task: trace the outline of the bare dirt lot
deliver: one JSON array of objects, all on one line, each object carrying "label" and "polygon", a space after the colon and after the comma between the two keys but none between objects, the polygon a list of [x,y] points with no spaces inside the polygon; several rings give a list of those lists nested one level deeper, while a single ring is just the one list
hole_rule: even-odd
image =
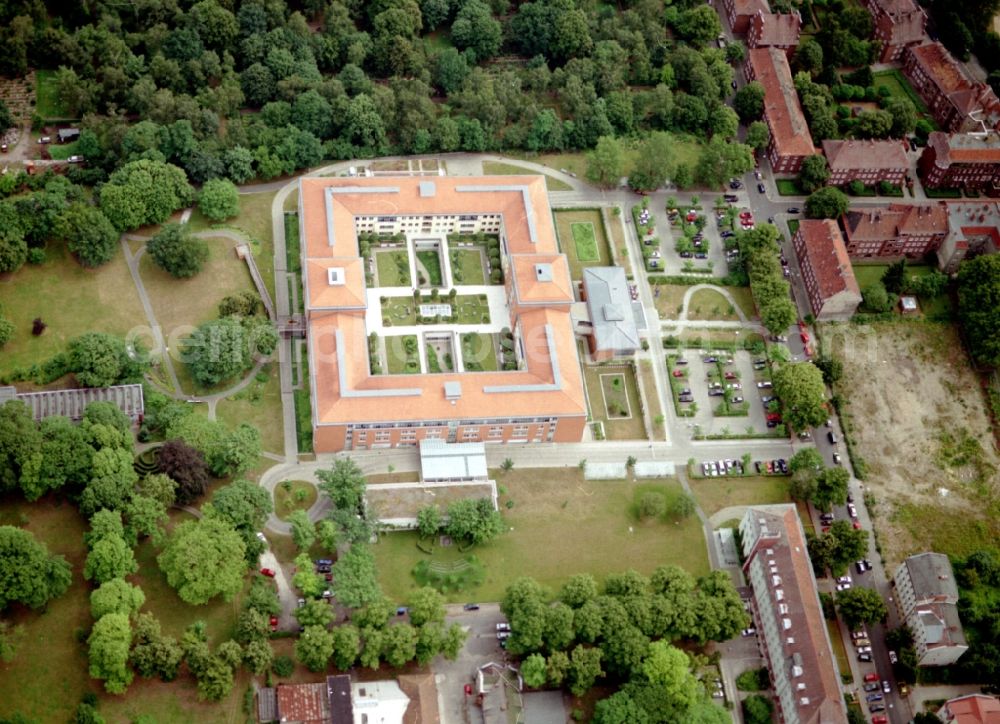
[{"label": "bare dirt lot", "polygon": [[899,322],[864,326],[843,324],[824,328],[824,341],[844,363],[844,375],[838,387],[847,414],[842,421],[854,441],[854,452],[867,463],[866,487],[875,500],[876,530],[888,570],[893,570],[906,555],[929,549],[961,557],[1000,538],[998,459],[978,380],[970,368],[955,329],[949,325],[919,322]]}]

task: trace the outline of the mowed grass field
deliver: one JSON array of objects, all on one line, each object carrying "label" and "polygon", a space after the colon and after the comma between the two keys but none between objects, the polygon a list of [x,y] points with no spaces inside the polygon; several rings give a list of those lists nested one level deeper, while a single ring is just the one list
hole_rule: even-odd
[{"label": "mowed grass field", "polygon": [[[584,375],[590,407],[591,418],[595,421],[599,420],[604,422],[605,437],[610,440],[626,440],[647,439],[642,410],[635,375],[629,367],[606,367],[584,366]],[[605,391],[605,379],[610,386],[612,379],[619,375],[624,382],[626,395],[622,396],[616,389],[611,399]],[[618,402],[620,408],[624,410],[626,406],[621,402],[627,399],[629,416],[613,415],[609,416],[609,408],[614,402]]]},{"label": "mowed grass field", "polygon": [[284,440],[279,373],[276,362],[261,370],[260,374],[267,375],[263,382],[256,379],[248,386],[235,395],[219,401],[216,407],[216,419],[226,424],[231,430],[243,422],[251,424],[260,431],[263,451],[280,455],[284,454]]},{"label": "mowed grass field", "polygon": [[[509,163],[493,161],[484,161],[482,164],[484,174],[489,175],[536,175],[539,173],[529,168]],[[572,186],[568,184],[560,179],[545,173],[544,175],[548,192],[557,191],[563,191],[572,190]]]},{"label": "mowed grass field", "polygon": [[789,487],[789,478],[784,476],[727,476],[708,478],[691,478],[690,483],[691,489],[703,511],[709,516],[727,507],[783,503],[790,502]]},{"label": "mowed grass field", "polygon": [[[632,568],[647,575],[660,565],[676,563],[698,576],[709,572],[706,548],[699,519],[693,515],[679,522],[637,521],[632,512],[637,486],[645,490],[651,481],[638,485],[624,481],[586,481],[578,468],[512,470],[505,473],[494,471],[495,478],[507,491],[500,504],[508,531],[486,546],[479,546],[468,552],[477,556],[485,568],[486,578],[480,587],[448,596],[451,601],[480,600],[497,601],[511,582],[521,576],[531,576],[554,591],[575,573],[592,573],[600,582],[609,574]],[[417,562],[428,557],[416,547],[417,533],[387,533],[375,547],[381,586],[394,601],[403,601],[416,584],[410,572]],[[437,548],[433,558],[444,561],[465,557],[454,549]],[[658,481],[668,495],[677,494],[681,486],[674,480]],[[509,510],[502,505],[507,498],[515,503]]]},{"label": "mowed grass field", "polygon": [[577,222],[571,224],[571,229],[576,255],[581,262],[595,262],[600,260],[600,253],[598,248],[593,225],[588,222]]},{"label": "mowed grass field", "polygon": [[[572,209],[552,212],[558,236],[560,249],[567,257],[570,269],[571,279],[581,280],[583,268],[587,266],[607,266],[613,263],[610,254],[601,214],[599,210],[591,209]],[[584,228],[589,225],[593,235],[593,243],[586,241],[582,244],[578,243],[577,233],[585,234]]]},{"label": "mowed grass field", "polygon": [[[64,555],[73,568],[73,582],[66,594],[50,602],[44,611],[36,612],[14,605],[4,618],[24,631],[12,663],[0,663],[0,689],[3,693],[2,715],[18,712],[40,722],[69,722],[82,696],[90,690],[99,695],[98,711],[108,722],[129,723],[144,714],[154,717],[157,724],[220,723],[238,721],[243,695],[250,678],[246,673],[239,673],[231,696],[219,704],[198,702],[194,680],[185,674],[172,683],[136,678],[125,697],[105,694],[101,683],[88,676],[87,645],[77,640],[78,632],[85,637],[93,624],[89,607],[90,584],[81,577],[86,551],[82,536],[88,527],[73,505],[50,496],[30,504],[10,496],[0,504],[0,524],[23,526],[48,546],[50,553]],[[156,552],[147,541],[135,549],[141,571],[128,579],[143,588],[147,601],[142,610],[154,612],[167,634],[180,636],[188,625],[198,619],[206,621],[212,647],[232,635],[239,603],[214,600],[205,606],[193,607],[182,602],[168,585],[155,562]],[[188,518],[188,514],[174,513],[174,521]]]},{"label": "mowed grass field", "polygon": [[[148,325],[122,253],[118,251],[110,262],[95,269],[86,269],[79,264],[61,243],[52,243],[46,251],[47,261],[40,265],[25,265],[14,274],[0,275],[0,312],[15,325],[15,334],[0,353],[0,373],[13,368],[43,362],[65,348],[69,340],[89,331],[107,332],[123,336],[134,327]],[[38,338],[31,334],[34,318],[41,318],[48,327]]]}]

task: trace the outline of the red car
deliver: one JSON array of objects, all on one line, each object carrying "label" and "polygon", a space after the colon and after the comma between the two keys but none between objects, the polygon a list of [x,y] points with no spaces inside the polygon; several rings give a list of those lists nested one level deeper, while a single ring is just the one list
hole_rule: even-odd
[{"label": "red car", "polygon": [[804,331],[804,330],[800,332],[800,338],[804,344],[808,344],[810,340],[810,339],[808,332]]},{"label": "red car", "polygon": [[889,719],[884,715],[877,715],[872,718],[872,724],[887,724]]},{"label": "red car", "polygon": [[272,631],[276,631],[278,624],[278,616],[271,615],[269,621]]},{"label": "red car", "polygon": [[864,676],[864,682],[876,682],[880,680],[879,673],[869,673]]},{"label": "red car", "polygon": [[858,520],[854,520],[853,523],[853,528],[857,530],[860,530],[862,526]]},{"label": "red car", "polygon": [[274,570],[267,568],[260,569],[260,574],[267,577],[274,578],[276,574]]},{"label": "red car", "polygon": [[675,377],[682,377],[684,376],[684,372],[683,370],[675,369],[671,374]]}]

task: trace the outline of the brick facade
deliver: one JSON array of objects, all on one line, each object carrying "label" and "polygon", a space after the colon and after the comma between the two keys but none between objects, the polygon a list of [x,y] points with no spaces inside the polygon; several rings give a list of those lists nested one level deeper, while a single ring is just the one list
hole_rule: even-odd
[{"label": "brick facade", "polygon": [[770,140],[766,154],[774,172],[781,174],[794,174],[798,172],[804,159],[816,152],[795,88],[786,54],[774,47],[753,49],[749,51],[745,69],[747,80],[760,82],[765,91],[764,110],[764,119],[770,131]]}]

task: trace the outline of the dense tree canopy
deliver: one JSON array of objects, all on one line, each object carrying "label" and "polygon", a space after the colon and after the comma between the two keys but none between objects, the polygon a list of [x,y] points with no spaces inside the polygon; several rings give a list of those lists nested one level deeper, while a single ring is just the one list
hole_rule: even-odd
[{"label": "dense tree canopy", "polygon": [[68,589],[71,582],[71,567],[62,556],[50,555],[44,543],[38,542],[30,532],[11,526],[0,526],[0,611],[6,609],[9,604],[17,602],[36,609],[44,607],[49,600],[60,596]]},{"label": "dense tree canopy", "polygon": [[993,254],[980,256],[961,264],[958,275],[959,318],[962,324],[964,338],[977,362],[994,367],[1000,366],[1000,255]]},{"label": "dense tree canopy", "polygon": [[195,236],[190,232],[186,224],[167,224],[147,243],[147,250],[156,265],[176,278],[189,278],[199,273],[210,255],[206,241]]},{"label": "dense tree canopy", "polygon": [[781,365],[773,374],[774,393],[781,401],[784,422],[795,430],[802,430],[822,424],[827,419],[829,412],[826,405],[826,391],[821,371],[811,362]]},{"label": "dense tree canopy", "polygon": [[[235,184],[227,179],[209,179],[198,194],[198,208],[205,217],[213,221],[219,222],[238,215],[240,210],[239,193]],[[300,103],[304,96],[300,96],[296,103]]]},{"label": "dense tree canopy", "polygon": [[113,225],[120,231],[132,230],[144,225],[163,223],[171,213],[190,204],[195,196],[183,170],[173,165],[154,160],[143,159],[131,162],[114,172],[101,190],[100,201],[101,209]]},{"label": "dense tree canopy", "polygon": [[214,517],[207,517],[194,521],[186,521],[177,526],[169,537],[166,545],[157,560],[170,585],[176,589],[181,599],[190,604],[197,605],[205,603],[218,594],[230,601],[241,589],[246,568],[244,543],[239,534],[227,523]]}]

